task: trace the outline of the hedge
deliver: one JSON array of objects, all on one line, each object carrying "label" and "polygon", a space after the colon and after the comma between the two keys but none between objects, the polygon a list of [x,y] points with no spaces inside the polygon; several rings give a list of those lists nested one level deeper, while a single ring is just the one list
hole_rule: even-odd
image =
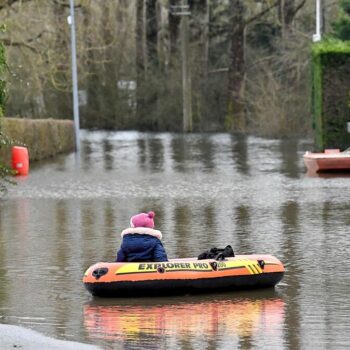
[{"label": "hedge", "polygon": [[315,132],[315,141],[316,147],[320,150],[327,148],[337,148],[344,149],[350,147],[350,135],[347,130],[347,124],[350,120],[350,42],[346,42],[335,40],[325,40],[313,45],[312,52],[312,107],[313,121]]}]

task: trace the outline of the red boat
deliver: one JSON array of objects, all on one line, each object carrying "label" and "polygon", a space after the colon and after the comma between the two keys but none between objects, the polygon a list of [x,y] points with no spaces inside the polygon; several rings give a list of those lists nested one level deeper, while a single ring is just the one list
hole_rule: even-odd
[{"label": "red boat", "polygon": [[350,151],[346,150],[342,152],[338,149],[326,149],[323,153],[319,153],[307,152],[303,155],[304,162],[307,168],[309,173],[324,172],[350,172]]}]

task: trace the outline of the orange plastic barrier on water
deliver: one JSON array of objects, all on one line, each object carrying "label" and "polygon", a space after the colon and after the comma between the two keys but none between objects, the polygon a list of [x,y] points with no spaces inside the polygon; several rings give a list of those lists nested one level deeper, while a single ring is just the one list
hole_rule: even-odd
[{"label": "orange plastic barrier on water", "polygon": [[28,175],[29,171],[29,160],[28,149],[25,147],[18,146],[14,146],[12,149],[12,169],[16,171],[16,175],[20,175],[24,176]]}]

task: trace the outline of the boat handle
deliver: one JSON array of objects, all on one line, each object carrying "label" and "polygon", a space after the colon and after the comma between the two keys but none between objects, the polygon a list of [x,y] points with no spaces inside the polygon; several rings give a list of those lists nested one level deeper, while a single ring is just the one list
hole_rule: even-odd
[{"label": "boat handle", "polygon": [[257,260],[258,263],[261,269],[264,269],[265,263],[265,261],[263,260]]},{"label": "boat handle", "polygon": [[209,263],[213,270],[216,271],[218,270],[218,266],[217,262],[213,261],[215,262],[211,262]]},{"label": "boat handle", "polygon": [[96,268],[92,273],[92,276],[97,280],[101,277],[107,274],[108,272],[108,268],[106,267]]}]

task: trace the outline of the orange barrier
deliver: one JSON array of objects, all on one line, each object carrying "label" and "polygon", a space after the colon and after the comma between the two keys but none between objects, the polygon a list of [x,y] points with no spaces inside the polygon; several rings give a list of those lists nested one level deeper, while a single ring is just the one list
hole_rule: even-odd
[{"label": "orange barrier", "polygon": [[15,169],[16,175],[18,175],[27,176],[29,172],[29,160],[28,149],[25,147],[18,146],[14,146],[12,149],[12,167],[14,171]]},{"label": "orange barrier", "polygon": [[284,272],[283,264],[276,258],[270,255],[240,255],[219,262],[213,259],[200,260],[194,259],[172,259],[167,262],[113,263],[100,262],[89,267],[84,276],[83,281],[87,290],[94,296],[110,297],[129,296],[133,295],[137,296],[152,295],[181,294],[191,292],[207,292],[216,290],[230,290],[249,289],[273,287],[282,279]]}]

